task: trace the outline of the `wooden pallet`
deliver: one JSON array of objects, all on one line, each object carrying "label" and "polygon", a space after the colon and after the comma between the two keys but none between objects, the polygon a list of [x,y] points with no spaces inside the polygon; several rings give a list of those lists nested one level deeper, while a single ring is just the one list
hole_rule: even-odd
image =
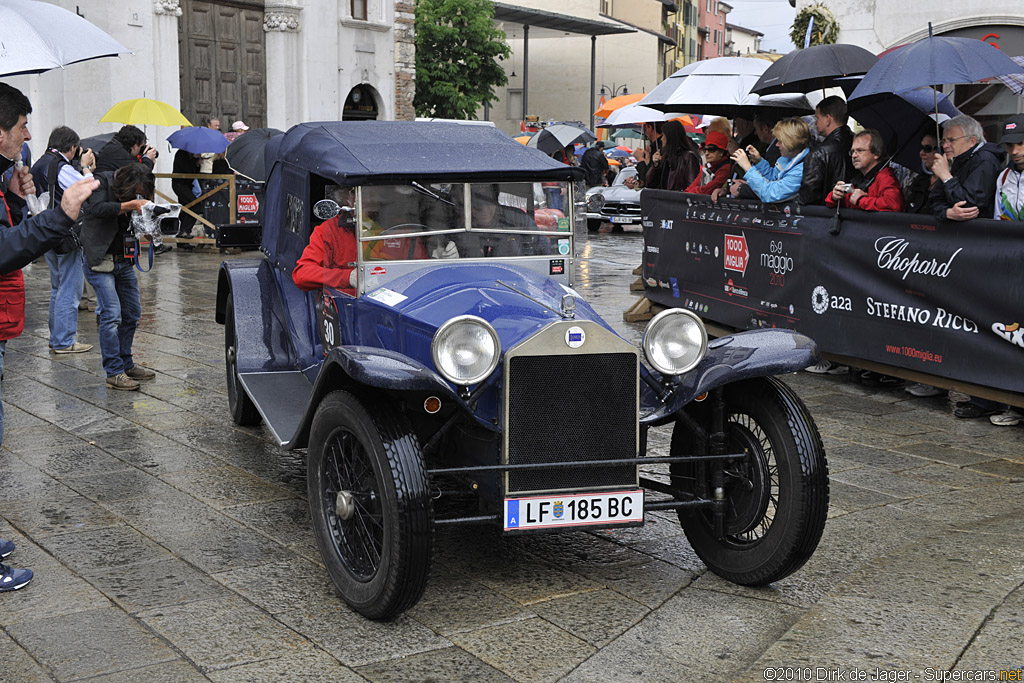
[{"label": "wooden pallet", "polygon": [[650,320],[656,314],[665,309],[665,307],[655,303],[644,297],[639,299],[628,309],[623,314],[623,320],[626,322],[634,322]]}]

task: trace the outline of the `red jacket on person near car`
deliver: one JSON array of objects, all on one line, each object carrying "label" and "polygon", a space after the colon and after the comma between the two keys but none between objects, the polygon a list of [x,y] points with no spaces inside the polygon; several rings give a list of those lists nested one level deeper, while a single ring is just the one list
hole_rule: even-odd
[{"label": "red jacket on person near car", "polygon": [[355,295],[355,290],[350,283],[350,277],[357,259],[356,237],[352,229],[339,225],[338,216],[315,226],[309,241],[293,271],[293,279],[297,287],[305,291],[315,290],[325,286],[340,290],[349,295]]},{"label": "red jacket on person near car", "polygon": [[[874,179],[867,188],[867,194],[861,197],[855,204],[850,202],[850,193],[844,194],[842,206],[846,208],[856,208],[868,211],[888,211],[903,212],[905,205],[905,201],[901,187],[892,171],[889,167],[885,167],[877,172]],[[825,200],[827,206],[834,208],[837,203],[832,194],[831,189]],[[864,179],[858,174],[852,182],[855,188],[859,186],[858,177]]]}]

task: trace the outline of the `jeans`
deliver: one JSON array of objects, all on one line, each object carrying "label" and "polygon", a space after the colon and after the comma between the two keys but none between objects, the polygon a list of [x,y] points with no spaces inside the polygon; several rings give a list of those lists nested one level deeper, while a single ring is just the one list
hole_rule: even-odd
[{"label": "jeans", "polygon": [[[2,380],[4,359],[7,341],[5,340],[0,341],[0,380]],[[4,411],[2,401],[0,401],[0,445],[2,445],[4,433]],[[2,387],[2,382],[0,382],[0,387]]]},{"label": "jeans", "polygon": [[79,248],[65,254],[58,254],[54,251],[46,252],[45,258],[50,270],[51,290],[49,312],[50,345],[55,349],[69,348],[74,343],[77,331],[78,307],[81,297],[85,273],[83,250]]},{"label": "jeans", "polygon": [[548,199],[548,208],[552,209],[556,209],[564,212],[563,205],[563,199],[560,187],[555,188],[545,187],[544,191]]},{"label": "jeans", "polygon": [[133,368],[132,349],[134,336],[141,313],[140,291],[132,260],[115,263],[112,273],[97,273],[90,268],[86,268],[86,278],[95,290],[97,299],[97,314],[99,318],[99,338],[103,367],[109,378]]}]

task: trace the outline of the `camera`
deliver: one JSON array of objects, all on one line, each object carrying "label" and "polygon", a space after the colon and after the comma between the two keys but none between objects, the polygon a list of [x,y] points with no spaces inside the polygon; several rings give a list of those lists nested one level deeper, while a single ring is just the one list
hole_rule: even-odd
[{"label": "camera", "polygon": [[146,156],[151,149],[154,153],[154,160],[159,157],[159,151],[152,147],[153,146],[146,145],[142,152],[142,156]]}]

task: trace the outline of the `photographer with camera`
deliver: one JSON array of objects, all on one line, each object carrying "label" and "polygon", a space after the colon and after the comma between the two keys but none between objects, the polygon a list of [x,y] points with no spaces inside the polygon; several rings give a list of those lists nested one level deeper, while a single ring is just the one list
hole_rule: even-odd
[{"label": "photographer with camera", "polygon": [[[76,341],[79,302],[81,298],[84,280],[83,252],[77,238],[70,237],[44,255],[50,270],[51,290],[49,309],[49,344],[52,352],[58,354],[81,353],[91,350],[94,346]],[[46,208],[58,206],[65,190],[91,173],[96,161],[91,150],[81,150],[79,134],[67,126],[59,126],[51,132],[45,152],[32,168],[32,174],[39,197],[50,196]]]},{"label": "photographer with camera", "polygon": [[143,131],[132,125],[124,125],[109,142],[100,149],[96,156],[96,172],[115,171],[129,164],[136,163],[143,163],[151,172],[159,153],[147,144],[147,139]]},{"label": "photographer with camera", "polygon": [[115,172],[102,172],[95,174],[100,186],[86,204],[83,230],[81,236],[87,268],[86,278],[96,291],[98,305],[100,350],[108,388],[124,391],[139,390],[141,381],[154,379],[156,372],[133,363],[132,348],[135,331],[141,315],[141,305],[138,281],[133,266],[138,250],[138,243],[132,228],[130,217],[152,201],[155,191],[155,179],[149,168],[140,163],[131,163],[120,168]]}]

